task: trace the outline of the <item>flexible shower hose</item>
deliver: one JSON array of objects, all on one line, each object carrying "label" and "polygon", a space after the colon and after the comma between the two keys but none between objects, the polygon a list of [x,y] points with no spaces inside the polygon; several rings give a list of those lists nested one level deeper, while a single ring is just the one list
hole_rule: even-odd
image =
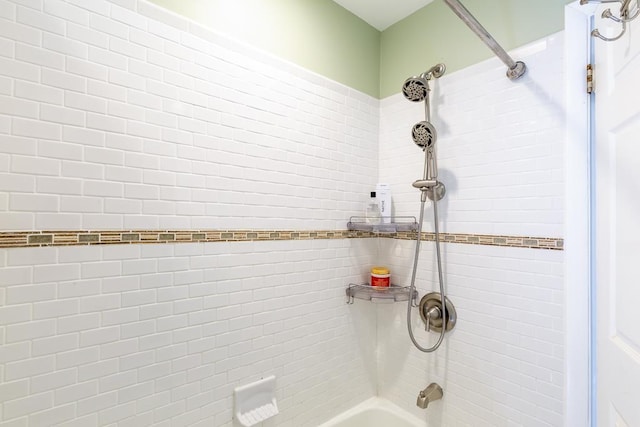
[{"label": "flexible shower hose", "polygon": [[[421,346],[417,341],[413,333],[411,325],[412,297],[415,290],[415,284],[422,233],[426,196],[423,192],[421,199],[421,205],[418,226],[413,266],[412,273],[407,310],[407,324],[408,332],[412,342],[418,350],[427,353],[433,352],[439,348],[443,341],[446,330],[447,316],[445,300],[446,301],[441,259],[440,242],[438,212],[436,196],[433,201],[435,241],[437,267],[441,300],[442,322],[442,326],[438,340],[433,346],[426,348]],[[433,191],[435,195],[435,187]]]}]

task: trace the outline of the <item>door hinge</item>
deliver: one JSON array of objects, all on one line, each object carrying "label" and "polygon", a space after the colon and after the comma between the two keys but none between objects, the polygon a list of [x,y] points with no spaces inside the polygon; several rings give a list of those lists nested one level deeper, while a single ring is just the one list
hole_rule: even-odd
[{"label": "door hinge", "polygon": [[586,89],[588,94],[589,94],[593,93],[594,89],[593,74],[593,65],[591,64],[587,64],[586,69]]}]

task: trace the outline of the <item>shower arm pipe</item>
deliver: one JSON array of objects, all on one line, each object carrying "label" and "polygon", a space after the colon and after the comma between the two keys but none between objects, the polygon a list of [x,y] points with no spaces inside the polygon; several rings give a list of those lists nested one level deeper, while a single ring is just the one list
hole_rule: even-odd
[{"label": "shower arm pipe", "polygon": [[506,75],[509,79],[514,80],[525,74],[526,70],[526,65],[520,61],[514,61],[502,47],[497,42],[491,35],[462,4],[459,0],[443,0],[452,10],[498,57],[508,68]]}]

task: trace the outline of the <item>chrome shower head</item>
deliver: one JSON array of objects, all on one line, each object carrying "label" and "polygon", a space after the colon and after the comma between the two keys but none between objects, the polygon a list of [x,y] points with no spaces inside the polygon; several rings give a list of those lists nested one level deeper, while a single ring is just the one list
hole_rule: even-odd
[{"label": "chrome shower head", "polygon": [[440,62],[418,76],[415,76],[408,79],[403,83],[402,91],[406,99],[415,102],[419,102],[424,100],[427,98],[430,88],[427,82],[433,78],[439,78],[446,72],[446,66]]},{"label": "chrome shower head", "polygon": [[424,150],[428,148],[432,148],[435,143],[437,139],[437,133],[435,128],[430,122],[424,121],[420,121],[413,126],[412,131],[412,137],[416,145],[420,147]]},{"label": "chrome shower head", "polygon": [[428,95],[429,89],[427,78],[426,78],[424,73],[419,76],[415,76],[410,78],[405,81],[402,87],[402,91],[406,99],[407,99],[413,102],[420,102],[426,99]]}]

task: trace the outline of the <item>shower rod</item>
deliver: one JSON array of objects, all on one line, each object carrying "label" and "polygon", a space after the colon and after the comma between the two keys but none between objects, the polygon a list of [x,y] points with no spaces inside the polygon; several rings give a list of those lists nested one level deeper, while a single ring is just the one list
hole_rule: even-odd
[{"label": "shower rod", "polygon": [[509,79],[514,80],[525,74],[526,70],[526,65],[520,61],[514,61],[492,36],[458,0],[443,0],[461,20],[488,46],[502,61],[508,68],[506,74]]}]

